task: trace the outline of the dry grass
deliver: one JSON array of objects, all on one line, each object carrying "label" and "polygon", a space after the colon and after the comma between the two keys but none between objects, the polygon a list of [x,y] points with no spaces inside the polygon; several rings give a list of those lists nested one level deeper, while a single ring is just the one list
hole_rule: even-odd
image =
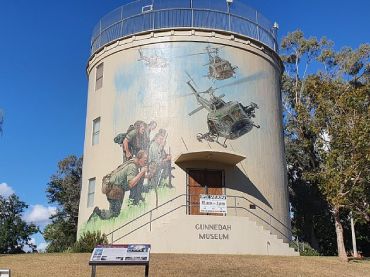
[{"label": "dry grass", "polygon": [[[237,255],[197,255],[163,254],[152,254],[150,264],[149,276],[189,276],[193,277],[200,276],[291,276],[370,276],[370,260],[352,261],[344,264],[334,257],[285,257]],[[12,271],[12,277],[20,277],[35,276],[39,277],[48,276],[54,277],[75,276],[90,276],[91,268],[87,265],[91,254],[26,254],[24,255],[6,255],[0,256],[0,268],[10,268]],[[97,268],[97,276],[144,276],[144,266],[121,266],[113,267],[101,266]]]}]

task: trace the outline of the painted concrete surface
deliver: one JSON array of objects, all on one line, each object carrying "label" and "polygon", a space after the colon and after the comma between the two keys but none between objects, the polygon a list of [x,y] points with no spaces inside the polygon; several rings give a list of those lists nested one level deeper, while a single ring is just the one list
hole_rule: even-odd
[{"label": "painted concrete surface", "polygon": [[[79,234],[88,230],[100,230],[107,233],[177,196],[187,195],[187,168],[219,169],[224,171],[225,192],[231,205],[245,208],[230,209],[226,217],[210,217],[222,221],[226,224],[233,222],[235,233],[230,251],[247,253],[246,247],[238,251],[236,240],[256,241],[260,250],[249,249],[254,253],[264,251],[269,236],[260,234],[252,227],[254,221],[285,241],[290,237],[286,169],[282,132],[280,86],[281,65],[276,55],[254,42],[221,34],[202,31],[175,31],[148,34],[121,40],[106,47],[89,60],[87,69],[89,80],[84,152],[83,181],[81,195],[79,221]],[[144,123],[147,140],[143,147],[148,153],[154,140],[162,133],[164,141],[160,159],[169,156],[172,178],[162,175],[154,193],[154,185],[141,194],[143,200],[133,206],[129,198],[131,190],[125,191],[119,215],[102,220],[93,214],[94,207],[107,211],[110,206],[106,195],[101,192],[102,179],[123,163],[125,153],[122,146],[113,141],[118,135],[128,133],[130,126],[138,122]],[[246,158],[235,165],[225,164],[221,160],[195,161],[184,161],[175,165],[174,160],[179,154],[207,150],[232,152]],[[88,183],[91,178],[96,178],[94,204],[87,208]],[[194,223],[183,209],[172,221],[176,226],[180,222],[189,223],[188,228],[194,228]],[[156,232],[177,232],[176,237],[188,231],[185,225],[180,228],[158,225]],[[92,121],[101,118],[98,144],[92,145]],[[103,86],[96,91],[96,67],[104,62]],[[222,75],[215,74],[217,60],[229,71]],[[151,239],[155,245],[165,245],[166,236]],[[197,250],[200,254],[211,249],[207,241]],[[200,244],[197,236],[185,245]],[[257,205],[258,209],[249,213],[250,202]],[[275,242],[271,238],[269,250],[273,254]],[[157,127],[149,131],[149,123],[154,121]],[[243,235],[243,227],[251,232],[249,236]],[[151,183],[150,179],[143,175],[142,182]],[[181,203],[186,203],[185,196]],[[140,232],[133,232],[139,237]],[[137,167],[138,175],[141,169]]]}]

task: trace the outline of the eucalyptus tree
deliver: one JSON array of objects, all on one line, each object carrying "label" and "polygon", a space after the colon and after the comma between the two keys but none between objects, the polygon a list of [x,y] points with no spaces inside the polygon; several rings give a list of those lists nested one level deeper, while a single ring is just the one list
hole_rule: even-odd
[{"label": "eucalyptus tree", "polygon": [[[289,180],[293,207],[297,213],[296,217],[303,216],[303,220],[295,219],[295,223],[301,223],[303,229],[307,228],[303,233],[315,247],[315,230],[314,217],[317,213],[323,215],[319,210],[327,207],[335,226],[338,254],[343,260],[347,259],[344,243],[341,216],[345,215],[350,209],[354,212],[358,220],[369,221],[369,174],[370,154],[369,103],[369,63],[370,49],[369,45],[362,45],[357,49],[344,48],[339,51],[333,51],[333,43],[324,38],[319,40],[315,38],[305,38],[301,31],[296,31],[287,35],[282,41],[282,58],[287,68],[282,80],[283,90],[284,116]],[[306,191],[306,197],[301,194]],[[303,206],[300,200],[304,200]]]}]

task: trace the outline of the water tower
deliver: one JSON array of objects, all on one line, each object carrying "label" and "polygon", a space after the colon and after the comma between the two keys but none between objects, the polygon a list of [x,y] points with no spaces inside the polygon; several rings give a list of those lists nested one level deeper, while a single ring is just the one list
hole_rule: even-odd
[{"label": "water tower", "polygon": [[83,181],[81,194],[78,231],[80,236],[83,232],[98,230],[108,235],[108,241],[115,243],[151,243],[153,252],[182,253],[214,253],[284,255],[297,255],[288,245],[291,235],[288,202],[286,166],[284,151],[280,81],[283,67],[277,52],[276,27],[255,10],[243,4],[242,0],[140,0],[122,6],[103,17],[95,27],[91,41],[91,54],[87,65],[88,83],[88,96],[84,150]]}]

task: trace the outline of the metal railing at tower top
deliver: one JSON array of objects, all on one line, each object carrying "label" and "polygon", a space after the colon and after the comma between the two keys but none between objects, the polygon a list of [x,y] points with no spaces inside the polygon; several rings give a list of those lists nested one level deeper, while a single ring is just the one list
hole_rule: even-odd
[{"label": "metal railing at tower top", "polygon": [[273,24],[256,10],[246,5],[240,0],[138,0],[124,5],[114,10],[103,17],[94,28],[91,41],[91,55],[95,54],[99,49],[116,40],[125,37],[144,32],[167,29],[202,29],[226,32],[251,38],[262,43],[277,52],[277,25]]}]

